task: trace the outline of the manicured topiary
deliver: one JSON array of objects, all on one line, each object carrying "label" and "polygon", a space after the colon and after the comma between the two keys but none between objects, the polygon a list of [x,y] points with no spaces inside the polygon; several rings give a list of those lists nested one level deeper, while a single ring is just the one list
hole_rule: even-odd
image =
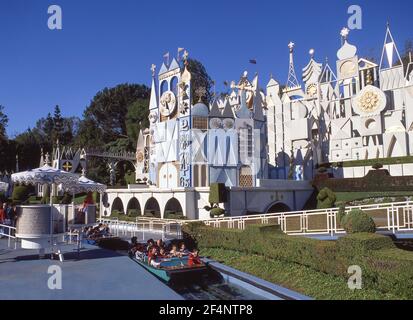
[{"label": "manicured topiary", "polygon": [[321,190],[317,196],[317,208],[320,209],[325,209],[334,207],[336,200],[336,196],[333,191],[332,192],[329,188],[325,188]]},{"label": "manicured topiary", "polygon": [[366,213],[359,209],[353,209],[346,215],[344,217],[341,221],[341,223],[347,233],[351,234],[356,233],[375,233],[376,229],[375,223],[371,217]]},{"label": "manicured topiary", "polygon": [[210,213],[211,217],[217,217],[225,215],[225,210],[221,208],[217,207],[210,209]]},{"label": "manicured topiary", "polygon": [[28,200],[29,196],[29,188],[26,186],[15,186],[13,190],[12,197],[13,202],[19,204],[24,203]]},{"label": "manicured topiary", "polygon": [[383,168],[383,165],[381,163],[377,163],[373,165],[372,168],[378,170]]},{"label": "manicured topiary", "polygon": [[209,203],[220,204],[218,203],[223,203],[227,201],[227,194],[225,184],[221,183],[213,183],[210,185],[209,202]]}]

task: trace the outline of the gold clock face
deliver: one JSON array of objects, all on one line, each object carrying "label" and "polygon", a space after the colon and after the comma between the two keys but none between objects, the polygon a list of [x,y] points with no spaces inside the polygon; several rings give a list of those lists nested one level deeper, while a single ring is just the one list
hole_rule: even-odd
[{"label": "gold clock face", "polygon": [[163,116],[167,117],[173,114],[176,108],[177,101],[175,95],[172,91],[167,91],[162,94],[160,101],[160,111]]},{"label": "gold clock face", "polygon": [[137,161],[139,162],[143,162],[144,158],[144,156],[142,152],[138,152],[137,155]]},{"label": "gold clock face", "polygon": [[350,60],[343,63],[340,68],[340,71],[342,78],[350,77],[354,75],[356,71],[356,66],[354,62]]}]

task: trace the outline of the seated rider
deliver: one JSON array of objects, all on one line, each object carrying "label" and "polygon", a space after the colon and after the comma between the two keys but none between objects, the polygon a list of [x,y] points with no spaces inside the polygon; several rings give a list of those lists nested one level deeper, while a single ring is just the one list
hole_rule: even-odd
[{"label": "seated rider", "polygon": [[158,254],[157,258],[162,259],[164,259],[168,257],[168,255],[165,249],[166,248],[161,247],[159,250],[159,254]]},{"label": "seated rider", "polygon": [[189,252],[186,248],[185,243],[182,242],[180,246],[180,250],[179,251],[181,255],[188,255],[189,253]]},{"label": "seated rider", "polygon": [[188,261],[188,265],[191,266],[203,264],[202,263],[201,259],[200,261],[199,253],[198,249],[194,249],[189,255]]},{"label": "seated rider", "polygon": [[158,239],[156,243],[156,244],[160,250],[160,248],[163,248],[165,247],[165,245],[162,239]]},{"label": "seated rider", "polygon": [[148,264],[157,268],[159,268],[161,264],[160,262],[156,262],[156,259],[158,255],[158,251],[156,247],[152,247],[148,254]]},{"label": "seated rider", "polygon": [[181,256],[180,252],[179,252],[176,244],[174,244],[173,243],[172,248],[169,253],[169,256],[172,257],[179,257]]}]

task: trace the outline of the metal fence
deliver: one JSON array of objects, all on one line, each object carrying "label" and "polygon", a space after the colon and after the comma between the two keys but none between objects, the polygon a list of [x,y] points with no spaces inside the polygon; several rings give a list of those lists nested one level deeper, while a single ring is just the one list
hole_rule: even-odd
[{"label": "metal fence", "polygon": [[[225,228],[244,229],[249,224],[279,224],[283,232],[292,235],[332,235],[345,233],[344,229],[339,225],[337,217],[338,211],[337,207],[332,209],[301,211],[280,213],[220,218],[202,221],[207,225],[218,228]],[[369,214],[373,218],[378,231],[387,231],[394,234],[413,231],[413,202],[403,202],[345,207],[346,214],[353,209],[360,209]]]},{"label": "metal fence", "polygon": [[151,220],[144,220],[136,219],[136,221],[122,221],[117,218],[113,219],[107,218],[101,218],[97,220],[101,223],[108,225],[112,233],[117,236],[131,237],[135,236],[140,237],[145,241],[145,234],[149,233],[154,234],[161,234],[163,241],[168,237],[174,237],[178,239],[182,238],[181,224],[177,223],[173,221],[162,221],[161,219]]}]

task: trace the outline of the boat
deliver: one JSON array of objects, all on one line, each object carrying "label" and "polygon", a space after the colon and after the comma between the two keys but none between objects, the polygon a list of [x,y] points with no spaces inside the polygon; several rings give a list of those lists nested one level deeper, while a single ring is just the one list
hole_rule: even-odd
[{"label": "boat", "polygon": [[189,265],[189,256],[168,258],[164,258],[159,262],[161,263],[159,267],[155,267],[148,264],[148,260],[147,255],[143,252],[138,251],[132,259],[141,266],[163,281],[169,283],[175,280],[189,279],[193,276],[198,276],[204,274],[207,270],[207,266],[203,263],[195,265]]}]

